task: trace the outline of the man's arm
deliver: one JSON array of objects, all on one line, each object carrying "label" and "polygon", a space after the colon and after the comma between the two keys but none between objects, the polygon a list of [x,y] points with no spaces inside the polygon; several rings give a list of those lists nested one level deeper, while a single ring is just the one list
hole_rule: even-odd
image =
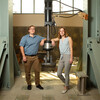
[{"label": "man's arm", "polygon": [[44,42],[46,39],[47,38],[41,40],[40,45],[43,46],[44,44]]},{"label": "man's arm", "polygon": [[24,51],[24,47],[22,46],[20,46],[20,50],[23,58],[23,61],[26,61],[26,57]]}]

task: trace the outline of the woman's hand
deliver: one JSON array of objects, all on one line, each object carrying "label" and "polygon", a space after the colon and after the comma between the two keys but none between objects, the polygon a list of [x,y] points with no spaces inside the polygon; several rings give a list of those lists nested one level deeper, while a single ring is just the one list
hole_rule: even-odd
[{"label": "woman's hand", "polygon": [[51,39],[52,45],[53,46],[55,46],[55,41]]}]

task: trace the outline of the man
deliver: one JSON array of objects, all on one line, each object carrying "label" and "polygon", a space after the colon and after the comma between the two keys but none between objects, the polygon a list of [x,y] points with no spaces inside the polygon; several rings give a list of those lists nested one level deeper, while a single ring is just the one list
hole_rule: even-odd
[{"label": "man", "polygon": [[26,35],[22,37],[22,38],[19,45],[20,45],[20,49],[24,63],[26,78],[27,85],[27,89],[30,90],[32,89],[30,73],[32,67],[32,65],[35,73],[35,84],[37,88],[42,89],[44,88],[40,85],[40,66],[39,61],[37,55],[39,46],[40,45],[38,44],[43,45],[44,41],[46,40],[45,38],[38,35],[35,35],[35,27],[36,26],[32,25],[30,26],[29,26],[28,30],[29,34]]}]

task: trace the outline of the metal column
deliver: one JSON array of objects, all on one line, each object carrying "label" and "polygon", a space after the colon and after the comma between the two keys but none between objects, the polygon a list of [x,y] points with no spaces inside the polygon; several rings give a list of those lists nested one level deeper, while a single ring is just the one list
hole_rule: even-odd
[{"label": "metal column", "polygon": [[20,66],[16,65],[15,64],[15,63],[18,64],[17,60],[14,58],[16,58],[13,47],[13,8],[12,10],[13,5],[12,0],[0,0],[0,46],[3,46],[3,48],[0,48],[0,88],[4,89],[8,89],[12,87],[14,83],[14,79],[15,75],[19,75],[20,73],[20,71],[18,67]]},{"label": "metal column", "polygon": [[100,63],[99,65],[100,60],[99,62],[100,56],[99,57],[100,52],[99,54],[100,48],[100,10],[99,12],[100,8],[100,0],[93,0],[87,1],[89,0],[84,0],[84,10],[87,14],[88,12],[89,18],[89,20],[87,21],[82,22],[84,23],[83,26],[83,51],[82,49],[83,53],[83,70],[89,77],[90,82],[96,87],[98,87],[99,93],[100,91],[100,83],[99,79],[100,80],[99,78],[100,74],[99,76],[100,70],[99,70],[100,68],[99,67]]}]

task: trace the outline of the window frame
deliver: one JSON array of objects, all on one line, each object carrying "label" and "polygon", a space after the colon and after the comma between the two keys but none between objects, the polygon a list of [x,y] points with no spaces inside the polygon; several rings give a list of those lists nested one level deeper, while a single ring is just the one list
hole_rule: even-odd
[{"label": "window frame", "polygon": [[[22,13],[22,0],[20,0],[20,13],[14,13],[13,11],[13,14],[45,14],[43,13],[36,13],[35,10],[35,0],[33,0],[33,13]],[[72,13],[65,13],[65,16],[67,14],[68,15],[75,14],[73,10]],[[59,3],[59,12],[61,12],[61,3]],[[74,0],[72,0],[72,7],[74,7]],[[59,0],[60,2],[62,1],[60,0]],[[71,9],[74,10],[74,8]]]}]

